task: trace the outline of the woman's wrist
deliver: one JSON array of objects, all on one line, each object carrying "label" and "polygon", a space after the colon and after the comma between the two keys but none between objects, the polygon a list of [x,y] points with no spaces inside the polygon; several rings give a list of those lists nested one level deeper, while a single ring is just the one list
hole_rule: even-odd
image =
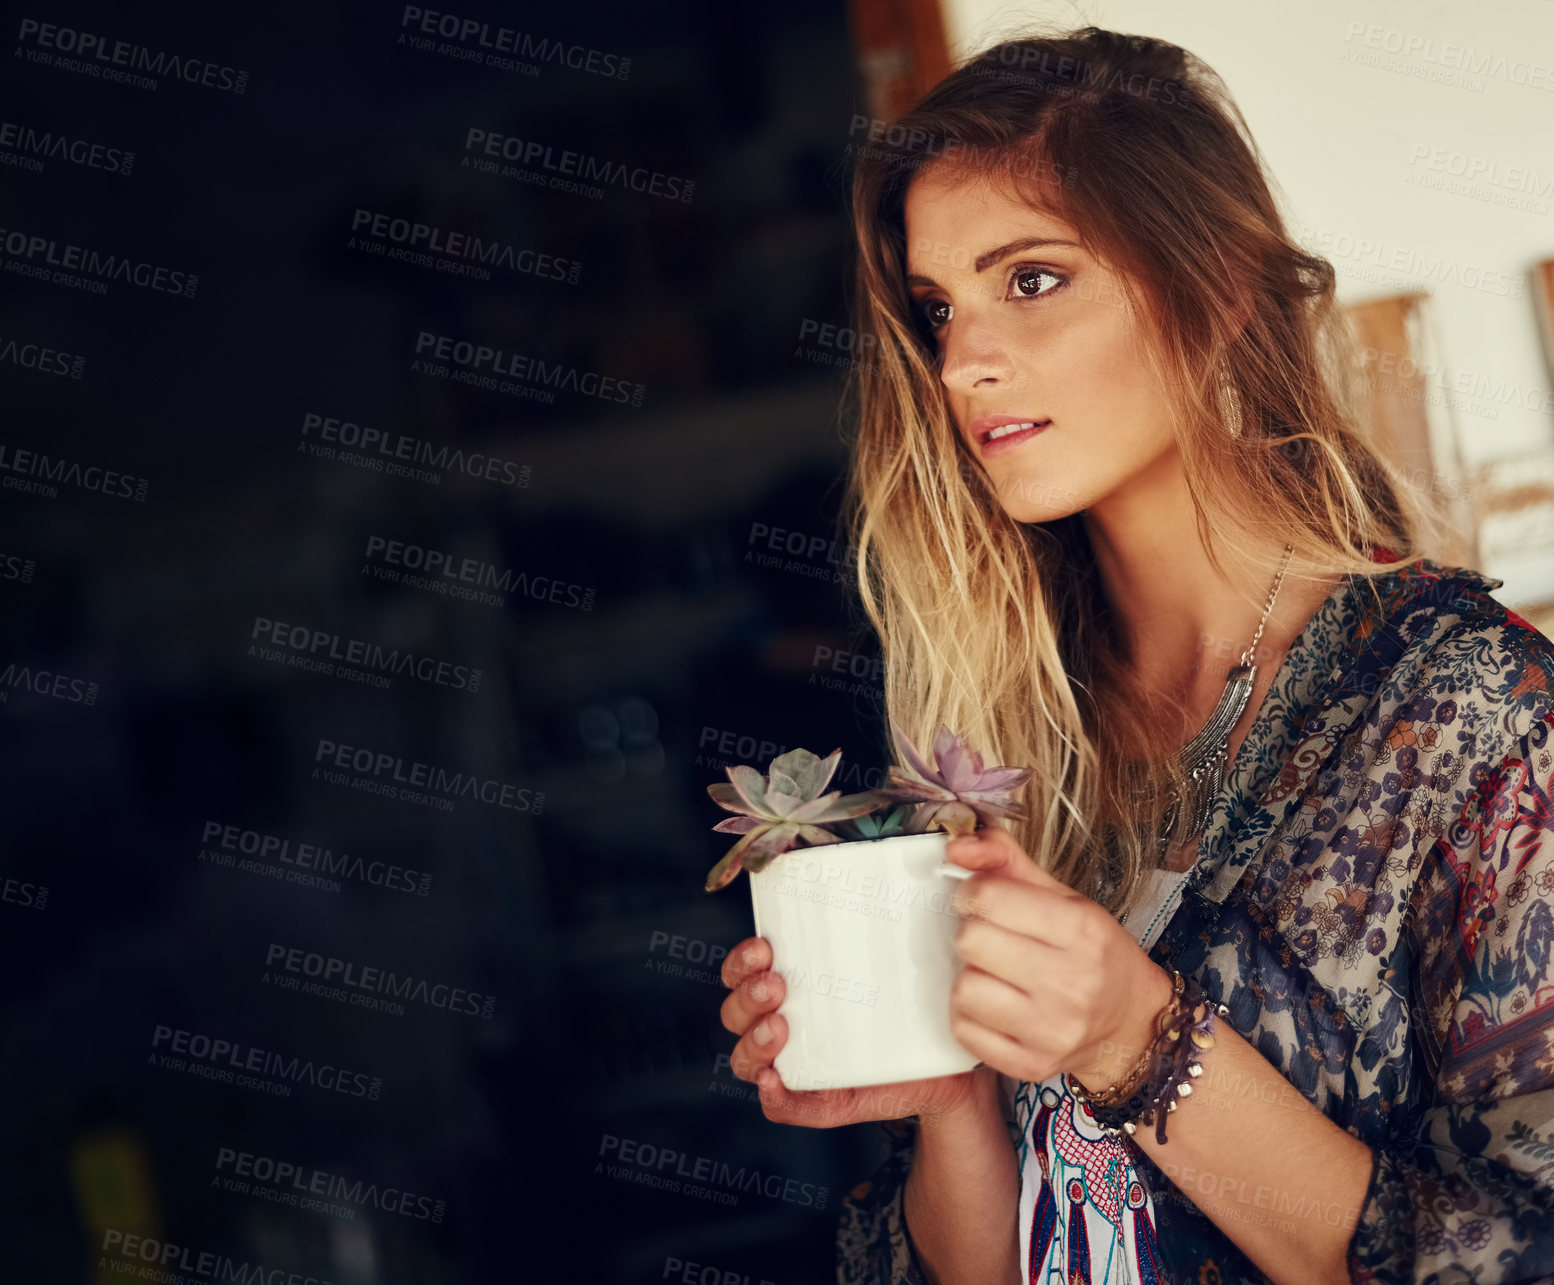
[{"label": "woman's wrist", "polygon": [[971,1082],[967,1092],[956,1105],[929,1112],[919,1113],[916,1118],[923,1130],[931,1132],[943,1127],[960,1132],[970,1128],[984,1125],[991,1119],[1003,1120],[1002,1106],[999,1097],[998,1072],[983,1064],[970,1072]]},{"label": "woman's wrist", "polygon": [[1138,1059],[1152,1048],[1159,1033],[1158,1025],[1161,1014],[1173,1000],[1175,989],[1172,977],[1165,969],[1151,961],[1150,983],[1133,991],[1138,998],[1122,1031],[1115,1037],[1102,1043],[1092,1064],[1072,1069],[1071,1074],[1091,1096],[1106,1095],[1117,1087],[1137,1066]]}]

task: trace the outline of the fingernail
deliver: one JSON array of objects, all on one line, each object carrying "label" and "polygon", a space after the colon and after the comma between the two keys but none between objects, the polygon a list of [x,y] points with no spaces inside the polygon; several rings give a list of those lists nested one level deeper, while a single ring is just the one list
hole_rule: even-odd
[{"label": "fingernail", "polygon": [[748,966],[753,966],[758,962],[759,956],[759,950],[755,947],[750,947],[745,950],[744,955],[744,961]]},{"label": "fingernail", "polygon": [[772,1038],[772,1032],[768,1023],[763,1021],[755,1029],[753,1033],[755,1041],[758,1045],[764,1045],[770,1042]]},{"label": "fingernail", "polygon": [[772,1087],[776,1080],[776,1073],[771,1067],[763,1067],[757,1074],[757,1082],[760,1087],[767,1088]]},{"label": "fingernail", "polygon": [[750,994],[757,1001],[765,1001],[769,996],[770,992],[768,984],[764,981],[753,983]]}]

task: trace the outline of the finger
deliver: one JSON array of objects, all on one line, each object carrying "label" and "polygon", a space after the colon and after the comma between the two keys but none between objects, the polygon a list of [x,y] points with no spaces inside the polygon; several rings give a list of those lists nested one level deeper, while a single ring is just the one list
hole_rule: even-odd
[{"label": "finger", "polygon": [[726,997],[720,1008],[720,1018],[725,1028],[737,1035],[745,1034],[757,1018],[779,1006],[785,994],[785,984],[781,975],[773,971],[764,971],[747,976],[735,990]]},{"label": "finger", "polygon": [[960,923],[951,942],[956,954],[966,964],[994,976],[1032,996],[1061,983],[1065,961],[1064,949],[1021,932],[981,918],[966,918]]},{"label": "finger", "polygon": [[970,965],[959,970],[951,988],[951,1017],[961,1016],[1025,1044],[1035,1033],[1035,1014],[1032,996],[1001,978]]},{"label": "finger", "polygon": [[852,1114],[845,1104],[851,1095],[845,1090],[794,1091],[787,1088],[774,1068],[764,1068],[756,1080],[763,1113],[773,1122],[801,1125],[816,1128],[829,1128],[852,1121]]},{"label": "finger", "polygon": [[730,1056],[730,1069],[737,1078],[755,1082],[759,1072],[770,1065],[785,1044],[788,1033],[787,1021],[779,1014],[774,1013],[760,1020],[740,1038]]},{"label": "finger", "polygon": [[1004,827],[987,827],[969,834],[954,836],[946,843],[945,854],[947,859],[966,868],[974,870],[997,869],[1011,862],[1018,856],[1024,856],[1023,850],[1010,832]]},{"label": "finger", "polygon": [[724,984],[731,989],[738,986],[744,978],[753,972],[765,970],[771,966],[772,960],[770,944],[764,937],[753,936],[740,941],[724,958],[720,971]]},{"label": "finger", "polygon": [[952,1013],[950,1024],[951,1034],[962,1047],[992,1068],[1014,1079],[1037,1083],[1046,1080],[1059,1068],[1005,1034],[984,1026],[968,1017]]},{"label": "finger", "polygon": [[946,844],[945,855],[951,862],[976,871],[997,871],[1022,882],[1050,889],[1066,889],[1066,885],[1039,867],[1025,851],[1011,832],[1003,826],[995,825],[953,838]]},{"label": "finger", "polygon": [[1085,900],[1065,891],[1058,891],[1006,877],[1001,873],[978,873],[963,881],[951,896],[952,907],[966,919],[991,923],[1056,946],[1068,946],[1076,940],[1083,925]]}]

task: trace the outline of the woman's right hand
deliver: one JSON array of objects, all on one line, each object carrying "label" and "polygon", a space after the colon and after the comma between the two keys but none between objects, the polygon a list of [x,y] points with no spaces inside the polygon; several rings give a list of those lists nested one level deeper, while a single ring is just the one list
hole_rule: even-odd
[{"label": "woman's right hand", "polygon": [[721,977],[731,991],[721,1006],[721,1023],[739,1038],[731,1057],[731,1068],[736,1077],[757,1083],[764,1114],[772,1121],[821,1128],[917,1115],[928,1125],[995,1100],[995,1071],[985,1066],[946,1076],[874,1086],[793,1092],[785,1087],[772,1063],[788,1037],[787,1021],[775,1011],[786,995],[782,976],[771,969],[772,953],[768,939],[753,935],[737,944],[722,962]]}]

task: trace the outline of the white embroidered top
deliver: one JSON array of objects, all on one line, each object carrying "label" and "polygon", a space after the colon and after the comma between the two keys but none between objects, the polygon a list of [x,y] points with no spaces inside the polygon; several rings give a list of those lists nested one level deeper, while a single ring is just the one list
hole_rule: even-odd
[{"label": "white embroidered top", "polygon": [[[1159,1285],[1161,1273],[1153,1207],[1147,1188],[1135,1173],[1122,1139],[1107,1137],[1067,1090],[1062,1074],[1038,1084],[999,1076],[1003,1090],[1012,1094],[1019,1129],[1021,1280],[1040,1285]],[[1173,914],[1187,873],[1156,869],[1144,901],[1123,923],[1146,950],[1154,943]]]}]

